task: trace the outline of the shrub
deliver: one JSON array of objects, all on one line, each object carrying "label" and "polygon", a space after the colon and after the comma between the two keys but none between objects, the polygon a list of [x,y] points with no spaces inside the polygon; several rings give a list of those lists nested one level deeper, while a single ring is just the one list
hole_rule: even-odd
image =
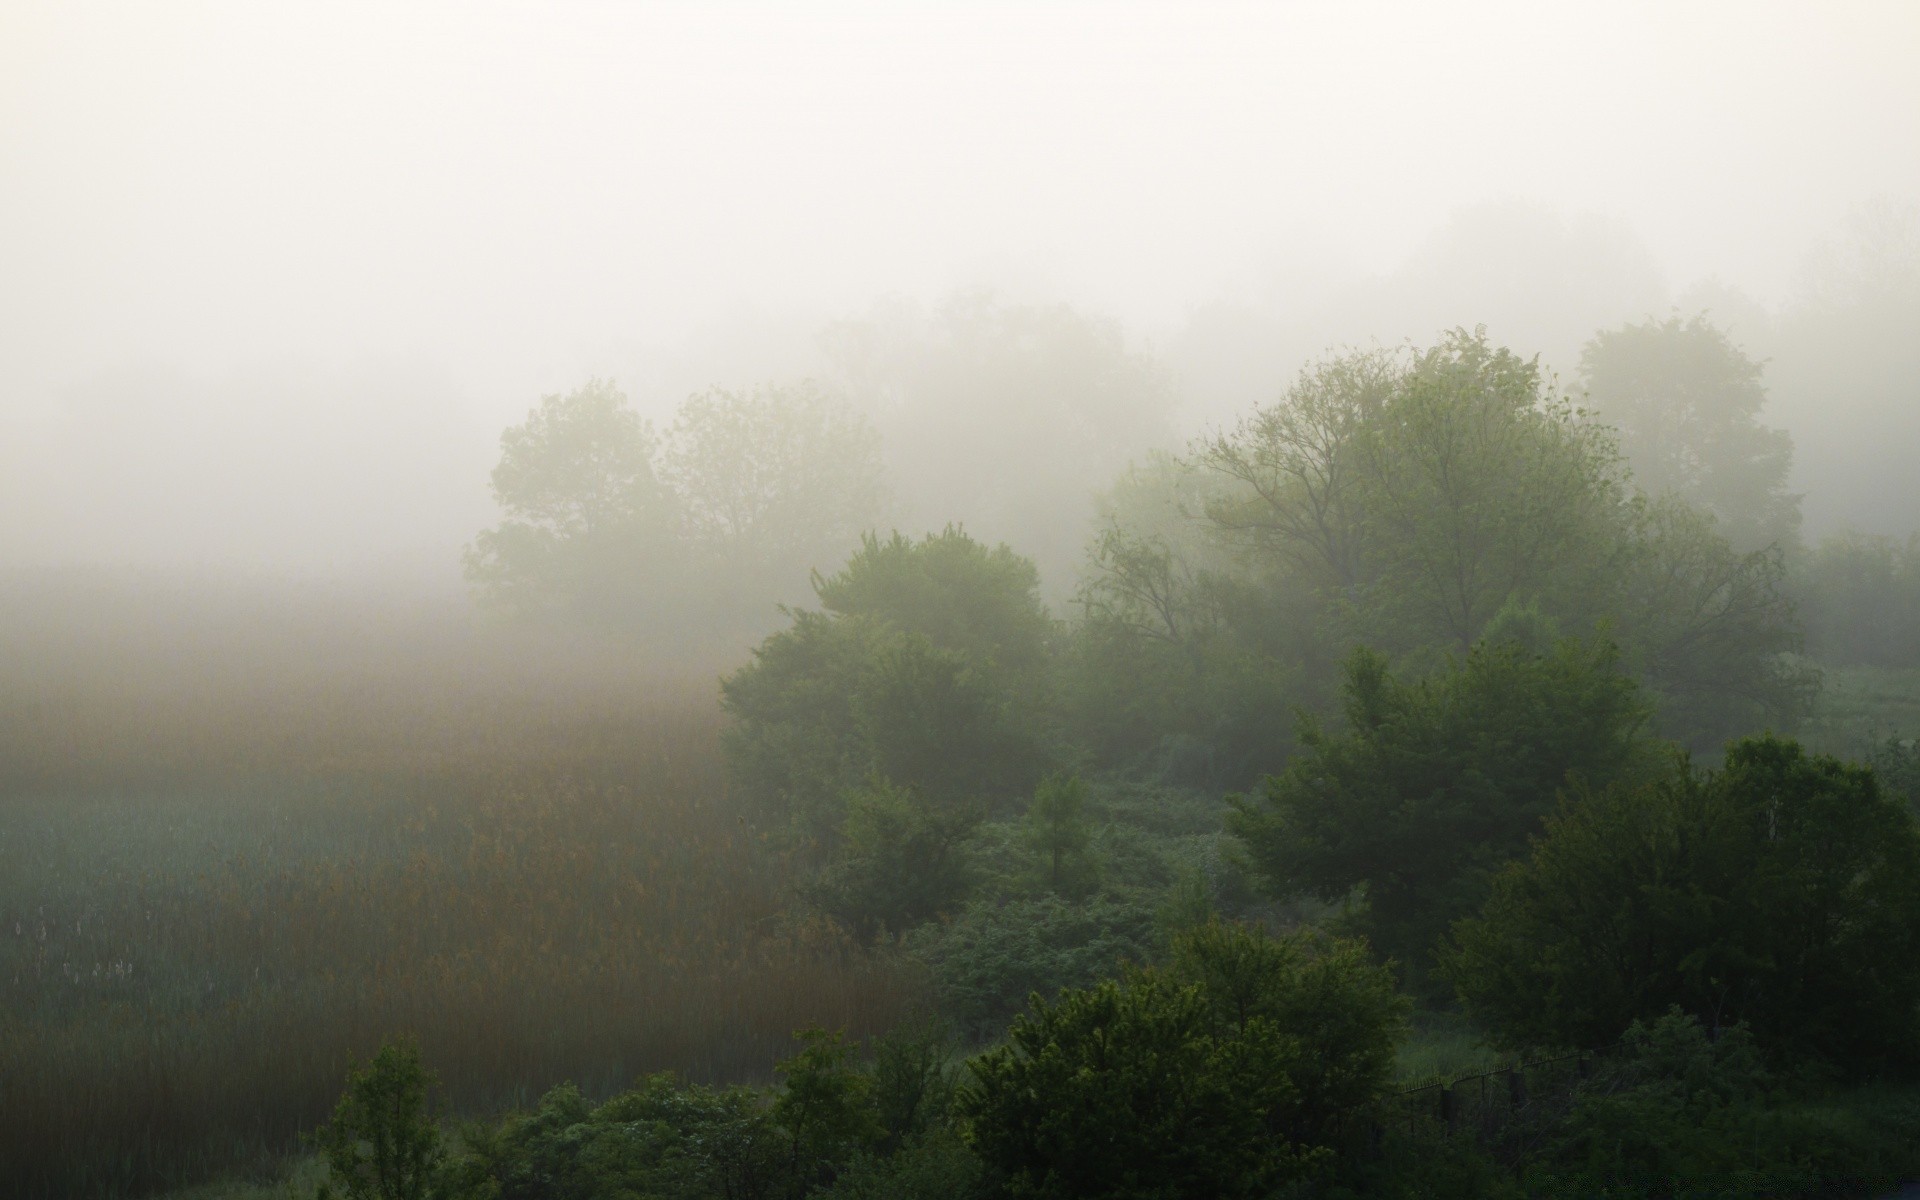
[{"label": "shrub", "polygon": [[982,1036],[997,1032],[1033,993],[1051,995],[1065,987],[1087,987],[1117,972],[1123,962],[1146,962],[1155,948],[1154,912],[1148,906],[1099,897],[1080,904],[1047,896],[996,902],[975,900],[950,922],[924,926],[908,938],[908,947],[929,966],[943,1010],[969,1035]]},{"label": "shrub", "polygon": [[1405,1009],[1388,968],[1370,963],[1360,945],[1302,937],[1275,939],[1255,929],[1215,922],[1179,937],[1170,968],[1133,972],[1124,980],[1064,991],[1051,1003],[1035,996],[1031,1011],[1015,1019],[1006,1044],[973,1061],[974,1080],[960,1094],[960,1110],[976,1150],[1017,1196],[1250,1196],[1333,1163],[1371,1123],[1372,1109],[1388,1082]]},{"label": "shrub", "polygon": [[1610,1041],[1635,1020],[1653,1020],[1672,1005],[1714,1027],[1745,1020],[1764,1047],[1782,1055],[1807,1055],[1848,1069],[1869,1070],[1911,1054],[1915,1044],[1915,994],[1920,991],[1920,834],[1904,808],[1882,796],[1871,770],[1803,752],[1797,744],[1767,736],[1735,743],[1721,773],[1700,775],[1682,763],[1653,785],[1580,794],[1568,802],[1530,856],[1500,877],[1482,915],[1459,922],[1445,968],[1471,1011],[1511,1042],[1587,1046]]}]

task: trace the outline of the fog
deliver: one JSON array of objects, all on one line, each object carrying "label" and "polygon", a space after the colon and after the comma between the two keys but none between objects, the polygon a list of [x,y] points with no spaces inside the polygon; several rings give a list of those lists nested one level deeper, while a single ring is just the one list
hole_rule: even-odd
[{"label": "fog", "polygon": [[[1903,446],[1918,436],[1911,372],[1914,198],[1920,195],[1920,14],[1911,5],[853,5],[57,5],[14,2],[0,20],[0,552],[16,569],[75,564],[215,568],[459,589],[459,550],[496,515],[486,489],[500,434],[542,396],[610,376],[661,425],[689,392],[817,376],[869,408],[885,437],[903,525],[955,522],[1031,548],[1057,583],[1084,515],[1023,537],[1028,501],[959,479],[1035,396],[918,391],[943,410],[893,411],[830,328],[929,328],[962,297],[1040,311],[1065,306],[1121,341],[1154,382],[1069,469],[1048,503],[1086,503],[1133,456],[1172,447],[1276,394],[1307,358],[1336,343],[1429,342],[1440,329],[1472,324],[1571,377],[1581,344],[1605,324],[1705,308],[1770,365],[1771,419],[1794,432],[1809,533],[1849,525],[1902,534],[1916,522]],[[1048,453],[1016,421],[1004,430],[1015,475]],[[1859,365],[1857,381],[1836,387],[1838,360]]]}]

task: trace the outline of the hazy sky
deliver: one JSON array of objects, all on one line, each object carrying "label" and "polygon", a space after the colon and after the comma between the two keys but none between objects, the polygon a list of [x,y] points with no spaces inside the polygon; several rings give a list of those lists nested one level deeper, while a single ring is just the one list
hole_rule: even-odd
[{"label": "hazy sky", "polygon": [[[1395,269],[1463,205],[1520,200],[1627,230],[1674,288],[1713,274],[1765,299],[1784,295],[1801,254],[1863,198],[1920,193],[1920,3],[1188,4],[190,4],[0,3],[0,432],[16,470],[28,446],[72,445],[87,391],[117,371],[174,373],[184,397],[226,388],[237,406],[282,370],[372,380],[393,366],[431,410],[463,413],[480,448],[536,395],[736,319],[801,322],[863,308],[882,293],[927,298],[982,281],[1103,310],[1150,334],[1174,331],[1196,305],[1275,275]],[[359,411],[315,443],[351,447]],[[7,523],[33,523],[13,491]]]}]

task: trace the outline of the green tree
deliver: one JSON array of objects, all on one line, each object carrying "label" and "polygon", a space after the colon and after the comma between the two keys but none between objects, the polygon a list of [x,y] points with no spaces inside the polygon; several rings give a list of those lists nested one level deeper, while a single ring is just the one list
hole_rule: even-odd
[{"label": "green tree", "polygon": [[1763,728],[1792,731],[1811,710],[1819,687],[1819,673],[1794,656],[1802,644],[1795,604],[1788,594],[1784,553],[1777,545],[1741,552],[1718,532],[1710,515],[1670,497],[1635,501],[1631,542],[1617,577],[1618,630],[1630,669],[1642,679],[1657,704],[1656,729],[1695,751],[1719,750],[1729,739]]},{"label": "green tree", "polygon": [[1269,1021],[1296,1044],[1287,1068],[1292,1095],[1273,1112],[1275,1126],[1295,1145],[1336,1147],[1363,1128],[1372,1115],[1370,1107],[1392,1084],[1397,1050],[1410,1002],[1396,989],[1391,968],[1375,963],[1364,944],[1306,931],[1277,939],[1258,929],[1214,920],[1175,937],[1170,970],[1174,977],[1195,983],[1212,1006],[1216,1027],[1244,1032],[1256,1020]]},{"label": "green tree", "polygon": [[815,582],[826,612],[795,611],[791,627],[766,639],[746,665],[722,683],[722,704],[734,719],[724,738],[730,774],[746,802],[796,836],[831,847],[845,814],[844,799],[875,775],[907,787],[940,809],[993,809],[1030,792],[1044,765],[1040,701],[1048,619],[1037,598],[1031,565],[1002,547],[989,551],[956,529],[918,541],[870,538],[841,572]]},{"label": "green tree", "polygon": [[1009,1196],[1043,1198],[1111,1197],[1120,1200],[1190,1196],[1258,1196],[1280,1178],[1298,1170],[1299,1153],[1269,1132],[1268,1119],[1292,1094],[1285,1067],[1293,1048],[1269,1021],[1256,1021],[1239,1035],[1216,1034],[1209,1005],[1198,988],[1150,973],[1061,994],[1052,1003],[1035,996],[1030,1012],[1016,1017],[1005,1045],[972,1060],[973,1080],[959,1092],[959,1109],[976,1152],[1006,1180]]},{"label": "green tree", "polygon": [[831,1183],[837,1173],[880,1138],[883,1132],[873,1104],[872,1079],[858,1067],[842,1033],[815,1028],[800,1032],[801,1051],[776,1065],[783,1084],[771,1110],[774,1123],[786,1135],[788,1196],[797,1199],[812,1190]]},{"label": "green tree", "polygon": [[1767,400],[1762,364],[1750,358],[1703,315],[1630,323],[1598,334],[1581,352],[1581,375],[1590,402],[1600,418],[1615,427],[1638,486],[1653,498],[1673,494],[1712,516],[1738,552],[1791,545],[1798,537],[1800,497],[1787,491],[1794,444],[1788,432],[1760,425],[1758,417]]},{"label": "green tree", "polygon": [[1238,485],[1206,509],[1217,527],[1266,558],[1306,577],[1344,616],[1352,636],[1399,651],[1420,646],[1468,647],[1509,600],[1547,596],[1556,615],[1592,617],[1596,585],[1610,571],[1616,515],[1623,500],[1615,451],[1606,432],[1545,386],[1537,364],[1488,343],[1484,331],[1455,330],[1437,346],[1406,358],[1382,352],[1354,353],[1309,367],[1280,404],[1259,410],[1235,429],[1198,446],[1199,463]]},{"label": "green tree", "polygon": [[1260,1196],[1333,1160],[1367,1124],[1370,1108],[1387,1086],[1405,1009],[1388,969],[1371,963],[1358,944],[1308,938],[1273,939],[1255,929],[1214,923],[1182,935],[1171,967],[1031,1001],[1030,1011],[1016,1018],[1006,1044],[973,1060],[973,1082],[960,1091],[959,1109],[974,1147],[1016,1196]]},{"label": "green tree", "polygon": [[690,397],[681,406],[666,438],[660,474],[680,497],[689,536],[713,555],[806,570],[846,553],[883,513],[888,497],[879,436],[868,421],[848,405],[810,381],[737,393],[717,389]]},{"label": "green tree", "polygon": [[611,381],[594,379],[567,395],[546,395],[523,423],[502,433],[501,458],[491,474],[493,496],[507,517],[499,527],[481,532],[465,555],[466,574],[487,603],[522,616],[550,614],[602,622],[621,619],[634,604],[658,593],[674,567],[670,556],[679,518],[673,498],[654,473],[657,441],[649,424],[632,411],[625,396]]},{"label": "green tree", "polygon": [[1458,922],[1444,967],[1471,1011],[1513,1044],[1592,1045],[1611,1040],[1635,1020],[1651,1021],[1675,1006],[1713,1028],[1745,1021],[1764,1048],[1779,1054],[1807,1054],[1856,1070],[1910,1057],[1915,1047],[1916,992],[1920,990],[1920,834],[1903,806],[1882,795],[1871,770],[1805,752],[1795,743],[1767,735],[1730,746],[1724,771],[1702,774],[1679,762],[1654,783],[1575,792],[1525,859],[1499,877],[1481,914]]},{"label": "green tree", "polygon": [[1065,894],[1084,894],[1096,880],[1096,868],[1089,855],[1091,832],[1085,814],[1085,784],[1076,776],[1051,776],[1041,781],[1025,817],[1025,833],[1029,845],[1042,859],[1046,888]]},{"label": "green tree", "polygon": [[868,940],[884,929],[899,933],[931,918],[957,910],[973,884],[973,871],[961,843],[979,819],[978,809],[967,806],[936,807],[914,791],[877,778],[848,798],[838,860],[809,888],[817,901],[858,936]]},{"label": "green tree", "polygon": [[368,1063],[351,1068],[346,1089],[329,1119],[312,1137],[326,1161],[329,1175],[316,1194],[322,1200],[341,1194],[349,1200],[433,1200],[450,1195],[446,1148],[430,1108],[430,1093],[436,1083],[423,1064],[417,1046],[409,1040],[383,1045]]},{"label": "green tree", "polygon": [[923,636],[937,649],[961,654],[970,665],[1027,676],[1043,665],[1052,623],[1038,593],[1038,575],[1033,563],[1003,545],[988,548],[954,525],[916,541],[896,532],[884,539],[871,534],[837,574],[816,579],[815,588],[823,610],[843,616],[863,617],[887,623],[890,627]]},{"label": "green tree", "polygon": [[1491,873],[1523,850],[1570,779],[1603,784],[1632,772],[1644,757],[1641,731],[1649,711],[1631,679],[1619,674],[1611,646],[1567,639],[1542,655],[1513,640],[1482,644],[1438,675],[1409,684],[1396,679],[1381,655],[1357,650],[1347,665],[1344,733],[1329,733],[1310,717],[1302,719],[1301,752],[1287,770],[1266,780],[1262,803],[1236,797],[1228,821],[1273,893],[1338,900],[1359,892],[1363,901],[1352,918],[1377,948],[1418,969],[1450,921],[1479,907]]}]

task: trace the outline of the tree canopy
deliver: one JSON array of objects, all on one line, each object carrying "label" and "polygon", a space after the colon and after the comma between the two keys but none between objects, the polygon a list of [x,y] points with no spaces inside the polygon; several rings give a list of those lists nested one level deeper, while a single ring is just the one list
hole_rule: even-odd
[{"label": "tree canopy", "polygon": [[1737,550],[1748,551],[1795,542],[1800,522],[1799,497],[1788,491],[1793,441],[1785,431],[1764,426],[1757,420],[1767,398],[1762,364],[1750,358],[1703,315],[1627,324],[1598,334],[1581,352],[1581,375],[1589,401],[1601,419],[1614,427],[1639,487],[1654,497],[1672,493],[1710,515]]},{"label": "tree canopy", "polygon": [[1631,679],[1621,675],[1611,646],[1564,640],[1539,652],[1515,639],[1483,643],[1441,673],[1409,684],[1398,680],[1378,653],[1357,650],[1346,666],[1343,730],[1331,733],[1309,717],[1299,733],[1300,753],[1284,771],[1268,779],[1259,801],[1239,797],[1228,820],[1273,893],[1339,900],[1359,891],[1363,902],[1353,919],[1378,949],[1416,967],[1425,961],[1449,922],[1479,906],[1492,873],[1525,848],[1569,781],[1609,782],[1630,774],[1642,760],[1647,706]]},{"label": "tree canopy", "polygon": [[1914,1053],[1920,974],[1920,833],[1903,805],[1883,796],[1871,770],[1807,752],[1794,742],[1763,735],[1730,746],[1723,771],[1700,773],[1682,761],[1653,782],[1574,790],[1527,858],[1501,873],[1481,914],[1458,922],[1444,967],[1472,1012],[1512,1043],[1587,1046],[1615,1039],[1633,1020],[1650,1021],[1676,1006],[1713,1028],[1746,1021],[1764,1048],[1812,1055],[1851,1069],[1865,1069]]}]

